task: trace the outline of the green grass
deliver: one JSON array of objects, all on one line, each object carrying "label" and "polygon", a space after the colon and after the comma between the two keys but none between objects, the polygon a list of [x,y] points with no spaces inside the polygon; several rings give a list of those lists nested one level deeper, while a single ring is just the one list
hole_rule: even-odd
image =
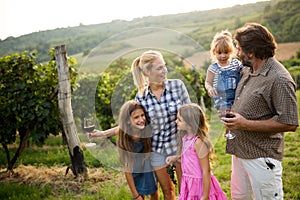
[{"label": "green grass", "polygon": [[[117,180],[113,178],[104,182],[98,183],[99,191],[90,191],[89,188],[93,187],[93,181],[87,181],[82,185],[80,185],[80,191],[70,189],[69,191],[59,190],[54,190],[50,187],[46,187],[37,185],[15,184],[0,183],[0,199],[4,199],[8,196],[12,199],[58,199],[56,198],[65,199],[128,199],[130,196],[130,192],[126,183],[125,178],[120,172],[107,168],[107,173],[103,176],[109,176],[112,174],[117,174],[122,177]],[[297,132],[286,133],[285,140],[285,150],[283,162],[283,179],[285,198],[291,200],[300,198],[300,191],[299,193],[300,184],[299,180],[300,174],[300,160],[298,159],[300,154],[300,131],[298,128]],[[45,150],[42,148],[27,149],[21,157],[18,164],[54,166],[67,166],[69,163],[69,156],[66,147],[56,148]],[[225,140],[223,137],[219,137],[216,141],[215,146],[215,152],[216,160],[212,162],[213,166],[212,171],[217,178],[227,196],[230,196],[230,178],[231,156],[225,153]],[[85,149],[84,152],[86,162],[88,167],[95,168],[106,168],[99,159],[96,159],[92,153]],[[56,137],[52,137],[48,140],[56,140]],[[1,158],[3,155],[3,151],[0,151]],[[4,167],[4,162],[0,164]],[[17,192],[20,190],[25,192]]]},{"label": "green grass", "polygon": [[5,184],[1,184],[0,191],[0,199],[20,200],[31,199],[43,199],[48,196],[49,196],[51,192],[51,188],[49,186],[42,188],[34,186],[23,185],[15,184],[7,184],[3,183]]}]

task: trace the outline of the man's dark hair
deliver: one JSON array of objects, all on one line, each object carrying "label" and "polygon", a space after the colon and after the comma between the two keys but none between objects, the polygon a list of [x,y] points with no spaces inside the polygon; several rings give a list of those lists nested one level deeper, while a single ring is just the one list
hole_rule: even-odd
[{"label": "man's dark hair", "polygon": [[277,48],[277,44],[274,37],[270,31],[265,27],[259,24],[255,23],[246,23],[244,26],[236,30],[234,37],[235,41],[237,41],[240,47],[244,53],[252,53],[254,54],[256,58],[263,59],[270,58],[268,57],[273,57]]}]

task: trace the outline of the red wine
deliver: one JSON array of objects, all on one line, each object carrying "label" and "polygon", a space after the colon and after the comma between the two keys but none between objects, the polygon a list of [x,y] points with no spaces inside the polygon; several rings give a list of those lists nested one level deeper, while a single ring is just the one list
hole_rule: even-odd
[{"label": "red wine", "polygon": [[226,113],[225,116],[225,118],[234,118],[236,116],[234,114],[230,113]]},{"label": "red wine", "polygon": [[84,131],[87,132],[91,132],[95,129],[95,125],[92,125],[88,127],[84,127]]}]

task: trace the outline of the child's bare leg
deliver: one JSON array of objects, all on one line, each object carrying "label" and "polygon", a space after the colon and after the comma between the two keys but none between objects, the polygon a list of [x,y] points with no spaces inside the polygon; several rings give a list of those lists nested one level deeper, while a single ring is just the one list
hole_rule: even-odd
[{"label": "child's bare leg", "polygon": [[156,192],[150,195],[150,200],[159,200],[159,190],[156,190]]}]

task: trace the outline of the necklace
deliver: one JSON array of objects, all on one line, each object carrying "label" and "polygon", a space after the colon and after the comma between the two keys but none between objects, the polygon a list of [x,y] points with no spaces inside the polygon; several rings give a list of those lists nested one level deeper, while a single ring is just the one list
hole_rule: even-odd
[{"label": "necklace", "polygon": [[162,88],[158,88],[153,90],[152,88],[151,91],[152,93],[159,101],[161,97],[164,89],[162,86]]}]

